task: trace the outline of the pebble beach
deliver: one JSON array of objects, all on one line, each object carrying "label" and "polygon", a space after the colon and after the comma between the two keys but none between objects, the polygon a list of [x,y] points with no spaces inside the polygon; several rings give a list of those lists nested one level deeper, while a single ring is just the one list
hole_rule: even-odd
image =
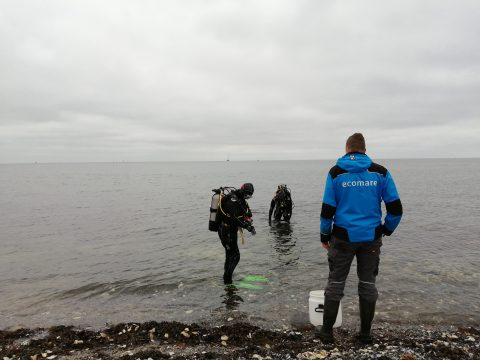
[{"label": "pebble beach", "polygon": [[107,326],[101,329],[83,329],[70,326],[56,326],[48,328],[27,329],[23,328],[0,331],[0,359],[7,360],[23,359],[34,360],[69,359],[73,360],[90,359],[109,359],[138,360],[169,359],[173,360],[188,359],[332,359],[338,360],[357,359],[407,360],[426,359],[480,359],[480,329],[476,327],[451,327],[407,326],[383,324],[376,324],[374,329],[375,339],[374,343],[368,346],[358,343],[355,338],[356,329],[344,327],[335,330],[336,342],[331,345],[325,345],[315,338],[312,326],[287,329],[267,329],[230,318],[221,325],[207,326],[174,322],[123,323]]}]

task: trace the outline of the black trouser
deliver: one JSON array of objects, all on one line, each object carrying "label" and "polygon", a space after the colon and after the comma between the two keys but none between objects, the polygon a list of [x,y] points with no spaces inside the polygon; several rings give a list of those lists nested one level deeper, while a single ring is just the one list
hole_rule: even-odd
[{"label": "black trouser", "polygon": [[376,276],[378,276],[380,248],[382,244],[381,238],[371,242],[365,242],[357,243],[345,241],[333,236],[330,245],[330,249],[328,253],[329,271],[328,283],[325,292],[325,298],[332,301],[340,301],[344,295],[344,289],[346,280],[354,257],[356,256],[357,260],[358,290],[359,297],[369,302],[375,302],[378,297],[378,292],[375,285]]},{"label": "black trouser", "polygon": [[225,257],[224,274],[224,283],[231,283],[234,270],[236,267],[240,259],[240,254],[237,241],[237,236],[238,228],[229,226],[222,223],[219,228],[218,233],[220,239],[222,244],[225,249],[226,259]]}]

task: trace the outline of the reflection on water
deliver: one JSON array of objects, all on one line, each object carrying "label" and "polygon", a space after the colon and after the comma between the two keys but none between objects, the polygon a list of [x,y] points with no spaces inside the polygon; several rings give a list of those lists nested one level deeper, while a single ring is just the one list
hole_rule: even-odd
[{"label": "reflection on water", "polygon": [[285,222],[278,222],[273,224],[270,228],[270,232],[273,236],[275,241],[274,247],[276,251],[277,251],[281,254],[290,254],[292,249],[295,245],[296,241],[293,239],[292,234],[293,232],[292,227],[289,223]]},{"label": "reflection on water", "polygon": [[239,289],[233,286],[227,286],[229,287],[225,287],[225,293],[221,296],[223,299],[221,304],[225,304],[225,308],[228,310],[232,310],[238,308],[240,302],[244,302],[243,298],[239,295],[238,296]]},{"label": "reflection on water", "polygon": [[270,228],[271,233],[272,233],[279,239],[285,238],[286,239],[291,240],[293,231],[292,228],[291,224],[288,222],[279,221],[281,222],[274,222],[272,226]]},{"label": "reflection on water", "polygon": [[270,228],[270,234],[273,239],[273,247],[278,254],[281,260],[283,265],[289,265],[296,264],[298,260],[298,256],[293,256],[296,245],[296,239],[293,231],[293,227],[290,223],[286,222],[275,222]]}]

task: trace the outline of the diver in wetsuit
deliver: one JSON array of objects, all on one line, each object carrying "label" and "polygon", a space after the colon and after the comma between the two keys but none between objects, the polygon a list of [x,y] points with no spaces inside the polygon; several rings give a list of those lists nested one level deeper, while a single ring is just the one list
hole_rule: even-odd
[{"label": "diver in wetsuit", "polygon": [[232,279],[233,273],[240,259],[240,253],[237,241],[237,233],[239,228],[248,230],[252,235],[256,234],[255,228],[252,224],[252,214],[246,199],[248,199],[253,195],[254,189],[252,183],[244,183],[239,190],[234,190],[221,198],[220,203],[219,210],[217,214],[220,218],[220,224],[218,230],[218,234],[225,251],[226,256],[223,276],[224,284],[232,284]]},{"label": "diver in wetsuit", "polygon": [[289,222],[292,215],[293,201],[292,202],[291,194],[286,184],[279,185],[275,194],[271,202],[268,220],[270,226],[271,224],[272,213],[276,221],[280,221],[282,217],[287,222]]}]

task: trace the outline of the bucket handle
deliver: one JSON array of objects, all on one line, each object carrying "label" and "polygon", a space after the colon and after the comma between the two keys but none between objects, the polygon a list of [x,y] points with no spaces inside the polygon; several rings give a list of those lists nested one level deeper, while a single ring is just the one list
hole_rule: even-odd
[{"label": "bucket handle", "polygon": [[317,308],[313,309],[315,310],[315,312],[319,313],[317,312],[322,312],[323,314],[324,306],[323,304],[318,304]]}]

